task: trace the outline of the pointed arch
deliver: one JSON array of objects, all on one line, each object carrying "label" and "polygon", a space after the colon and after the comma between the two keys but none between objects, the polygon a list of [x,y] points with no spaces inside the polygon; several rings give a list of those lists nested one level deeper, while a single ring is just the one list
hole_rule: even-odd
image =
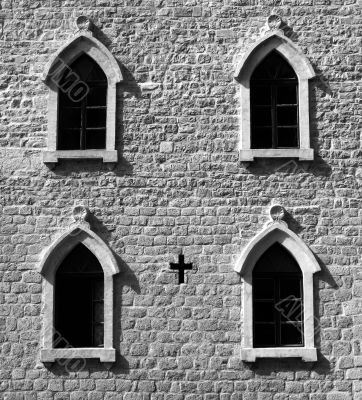
[{"label": "pointed arch", "polygon": [[[43,298],[44,310],[44,324],[42,336],[42,340],[41,361],[45,363],[54,361],[61,358],[98,358],[102,362],[115,362],[115,350],[113,347],[113,275],[119,272],[119,266],[111,250],[101,238],[89,228],[83,224],[82,226],[77,226],[73,227],[58,238],[44,253],[40,264],[38,270],[44,278]],[[92,348],[74,348],[70,346],[66,346],[63,348],[54,348],[54,337],[59,334],[54,327],[54,323],[56,272],[64,259],[78,244],[82,244],[93,253],[99,262],[102,268],[104,277],[104,346]]]},{"label": "pointed arch", "polygon": [[116,60],[112,54],[99,40],[92,36],[84,33],[80,33],[71,39],[56,52],[46,66],[42,75],[42,80],[49,85],[49,80],[55,76],[55,81],[57,81],[62,74],[66,65],[69,65],[73,62],[83,53],[87,54],[89,56],[101,67],[108,79],[109,83],[117,83],[123,80],[122,72]]},{"label": "pointed arch", "polygon": [[300,267],[303,274],[313,274],[316,272],[320,271],[320,267],[313,254],[301,238],[300,238],[283,223],[273,223],[253,238],[246,247],[242,253],[236,264],[235,269],[242,277],[251,273],[255,265],[255,264],[262,254],[272,245],[277,242],[283,246],[293,255]]},{"label": "pointed arch", "polygon": [[[245,361],[253,362],[256,358],[263,357],[281,358],[282,357],[300,357],[305,361],[317,361],[317,354],[314,343],[314,312],[313,289],[313,274],[320,271],[320,267],[312,252],[304,242],[282,222],[274,222],[268,226],[253,238],[244,250],[238,260],[234,269],[241,275],[243,283],[243,304],[244,326],[243,344],[241,352],[241,358]],[[256,263],[266,250],[275,243],[279,243],[288,250],[299,266],[303,276],[303,324],[304,346],[299,347],[253,348],[253,280],[252,275],[253,269]]]},{"label": "pointed arch", "polygon": [[76,245],[80,243],[86,246],[95,256],[101,264],[103,271],[106,276],[111,276],[119,272],[119,267],[115,258],[112,252],[103,240],[95,233],[87,227],[74,227],[59,237],[46,251],[43,256],[42,261],[39,267],[39,271],[47,280],[52,280],[59,266],[67,255]]},{"label": "pointed arch", "polygon": [[[48,143],[47,150],[43,152],[43,162],[54,165],[61,159],[101,159],[106,163],[115,163],[118,159],[118,154],[115,148],[116,116],[116,84],[124,80],[118,62],[107,48],[89,32],[81,32],[70,40],[55,53],[47,64],[42,75],[42,79],[49,88],[48,107]],[[62,150],[58,148],[59,90],[63,90],[59,84],[60,80],[64,74],[73,75],[69,66],[83,54],[87,54],[95,63],[97,63],[107,77],[105,149],[86,149]],[[75,76],[74,84],[68,85],[66,91],[71,93],[72,89],[81,86],[87,85]]]},{"label": "pointed arch", "polygon": [[291,66],[297,75],[299,79],[311,79],[316,75],[310,62],[299,47],[294,44],[291,40],[278,31],[272,31],[254,43],[244,56],[239,64],[235,74],[235,79],[244,84],[248,84],[252,73],[256,67],[270,52],[274,50],[284,57]]},{"label": "pointed arch", "polygon": [[[309,108],[309,80],[316,76],[315,72],[310,62],[301,49],[296,45],[280,31],[273,30],[266,34],[252,45],[244,55],[236,70],[234,77],[240,84],[241,110],[241,118],[239,150],[240,161],[253,161],[255,157],[293,157],[303,160],[314,160],[314,153],[310,145]],[[299,144],[298,148],[279,148],[253,149],[251,146],[251,123],[250,86],[250,79],[254,70],[267,55],[274,50],[283,57],[293,69],[297,76],[298,80],[298,113],[304,118],[299,118],[298,126],[299,128]]]}]

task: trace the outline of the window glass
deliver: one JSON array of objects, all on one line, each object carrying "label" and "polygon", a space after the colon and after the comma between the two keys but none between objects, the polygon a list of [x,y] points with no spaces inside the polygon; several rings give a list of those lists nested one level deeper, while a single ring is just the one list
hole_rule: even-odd
[{"label": "window glass", "polygon": [[[58,149],[65,150],[105,149],[106,144],[106,113],[107,91],[107,79],[104,73],[95,61],[87,55],[83,54],[69,66],[70,71],[66,70],[62,78],[59,83],[59,104],[58,135]],[[82,92],[82,96],[73,96],[72,86],[80,80],[86,89]],[[91,130],[97,128],[95,132]]]},{"label": "window glass", "polygon": [[103,335],[104,309],[103,290],[104,286],[103,279],[103,272],[98,260],[84,245],[80,244],[74,248],[64,260],[58,269],[56,274],[55,295],[55,325],[56,335],[54,339],[54,347],[97,347],[103,345]]},{"label": "window glass", "polygon": [[251,144],[252,148],[297,148],[299,144],[298,121],[298,82],[297,77],[293,70],[286,60],[275,51],[272,51],[257,67],[252,75],[250,83],[251,119]]},{"label": "window glass", "polygon": [[262,255],[256,264],[253,271],[253,317],[254,347],[268,347],[299,346],[303,346],[303,327],[302,276],[301,270],[295,260],[287,250],[280,243],[275,243]]}]

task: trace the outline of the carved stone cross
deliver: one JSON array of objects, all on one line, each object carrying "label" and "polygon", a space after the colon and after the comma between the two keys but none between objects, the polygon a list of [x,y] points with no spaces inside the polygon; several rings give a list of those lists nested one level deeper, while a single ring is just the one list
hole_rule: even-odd
[{"label": "carved stone cross", "polygon": [[170,269],[174,270],[178,270],[179,274],[179,284],[184,283],[184,274],[185,270],[191,270],[192,268],[192,263],[189,263],[185,264],[184,261],[184,255],[181,253],[179,256],[179,262],[177,263],[170,263]]}]

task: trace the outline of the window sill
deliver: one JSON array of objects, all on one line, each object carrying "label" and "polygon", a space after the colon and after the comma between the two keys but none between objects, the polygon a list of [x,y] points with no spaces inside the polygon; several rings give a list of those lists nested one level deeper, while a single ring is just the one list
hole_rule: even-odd
[{"label": "window sill", "polygon": [[77,159],[75,160],[84,159],[82,160],[91,159],[102,159],[103,163],[116,163],[118,160],[118,155],[116,150],[107,150],[101,149],[103,150],[66,150],[44,151],[43,154],[43,162],[51,164],[56,163],[61,159]]},{"label": "window sill", "polygon": [[115,362],[116,358],[116,353],[115,349],[111,348],[61,348],[57,349],[42,349],[41,352],[40,361],[44,363],[50,363],[55,362],[56,359],[75,359],[79,358],[88,359],[98,359],[102,362]]},{"label": "window sill", "polygon": [[244,149],[239,150],[239,161],[254,161],[254,158],[297,158],[301,160],[309,161],[314,159],[314,150],[309,148],[305,149],[301,149],[296,149]]},{"label": "window sill", "polygon": [[248,362],[255,362],[256,358],[302,358],[303,361],[308,362],[312,362],[317,361],[317,352],[315,348],[291,347],[286,348],[245,348],[241,350],[241,360]]}]

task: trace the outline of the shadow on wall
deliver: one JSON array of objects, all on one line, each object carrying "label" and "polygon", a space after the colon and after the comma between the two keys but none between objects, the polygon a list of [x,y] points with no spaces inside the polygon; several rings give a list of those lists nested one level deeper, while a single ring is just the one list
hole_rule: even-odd
[{"label": "shadow on wall", "polygon": [[[329,125],[332,121],[326,121],[324,118],[324,114],[317,111],[323,109],[317,99],[317,91],[320,91],[324,94],[320,97],[324,98],[333,96],[333,94],[326,77],[323,76],[317,65],[313,64],[316,73],[316,77],[310,82],[309,89],[309,99],[310,121],[311,143],[312,148],[315,150],[315,159],[313,163],[312,170],[313,175],[318,176],[330,176],[332,171],[330,166],[322,159],[320,153],[326,150],[330,150],[330,139],[326,139],[321,136],[321,131],[323,135],[324,126],[326,126],[329,133]],[[335,114],[336,119],[338,119],[338,114]]]},{"label": "shadow on wall", "polygon": [[[120,273],[115,276],[114,285],[114,344],[116,351],[116,361],[112,367],[112,372],[117,374],[128,373],[130,368],[139,368],[139,365],[134,365],[130,366],[128,360],[122,355],[123,351],[120,344],[123,343],[122,333],[123,331],[122,322],[122,311],[124,306],[132,305],[134,294],[139,294],[141,293],[139,282],[135,274],[129,267],[120,257],[116,255],[117,261],[120,267]],[[129,351],[131,343],[127,342],[125,345]]]}]

